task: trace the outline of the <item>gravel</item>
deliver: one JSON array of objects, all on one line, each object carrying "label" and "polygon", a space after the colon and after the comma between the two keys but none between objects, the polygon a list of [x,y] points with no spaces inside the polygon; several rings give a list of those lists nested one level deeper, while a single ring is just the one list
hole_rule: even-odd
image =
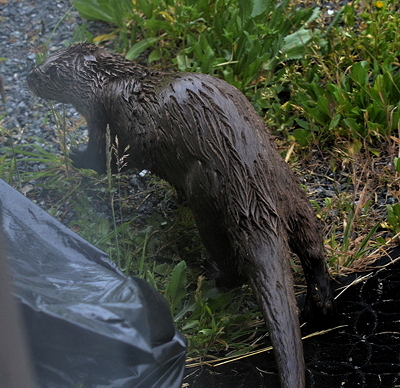
[{"label": "gravel", "polygon": [[[72,44],[75,28],[83,23],[87,25],[87,31],[97,34],[109,32],[109,26],[101,22],[89,22],[81,19],[69,0],[0,0],[0,44],[3,49],[0,55],[0,76],[4,84],[5,104],[0,101],[0,141],[7,144],[17,146],[21,144],[29,151],[34,151],[30,145],[35,145],[54,154],[60,153],[56,132],[56,124],[47,102],[32,95],[28,88],[26,80],[28,74],[35,65],[37,53],[49,53]],[[160,198],[152,187],[151,178],[146,174],[132,172],[124,181],[124,186],[120,189],[128,196],[135,197],[124,208],[125,221],[134,217],[138,224],[145,224],[148,217],[155,213],[161,213]],[[33,190],[38,183],[34,180],[24,183],[20,190],[40,206],[46,209],[55,204],[47,203],[46,189]],[[75,128],[80,117],[72,106],[63,104],[54,104],[56,111],[61,112],[65,109],[67,128]],[[18,154],[18,171],[37,172],[47,168],[43,162],[26,161],[24,156]],[[92,206],[98,214],[111,220],[112,212],[108,205],[95,195],[96,200],[92,199]],[[75,216],[73,211],[61,208],[56,217],[65,224],[71,226]],[[84,125],[79,125],[79,129],[68,135],[77,143],[87,142],[87,132]],[[174,207],[174,204],[165,204],[163,206]],[[0,157],[2,152],[0,147]]]},{"label": "gravel", "polygon": [[[70,45],[72,41],[76,27],[84,22],[68,0],[48,0],[42,1],[22,0],[2,0],[0,4],[0,46],[2,50],[0,54],[0,75],[4,84],[5,104],[0,103],[0,118],[3,117],[1,124],[7,134],[7,138],[12,137],[12,145],[27,144],[36,144],[51,152],[59,152],[58,143],[52,140],[56,139],[54,119],[46,102],[32,95],[27,86],[26,78],[28,74],[35,65],[37,54],[50,53]],[[33,162],[25,162],[19,158],[18,169],[24,171],[39,171],[46,167],[43,163]],[[64,105],[68,124],[72,125],[79,117],[75,110],[72,106]],[[105,32],[107,26],[98,23],[91,23],[95,30],[100,24]],[[73,135],[77,140],[86,134],[80,131]],[[62,104],[53,104],[57,108]]]},{"label": "gravel", "polygon": [[[37,51],[39,47],[43,47],[49,41],[48,50],[53,51],[70,43],[76,23],[78,23],[78,14],[74,11],[69,12],[70,4],[69,0],[35,1],[23,1],[9,0],[4,4],[0,4],[1,21],[0,26],[0,44],[2,48],[1,56],[3,59],[0,63],[0,73],[3,78],[6,99],[5,108],[5,119],[3,126],[9,129],[18,129],[23,132],[25,137],[42,135],[45,139],[49,137],[42,130],[45,116],[48,108],[33,105],[38,101],[33,99],[27,87],[26,80],[27,75],[34,65]],[[52,34],[58,22],[68,11],[67,20],[58,26],[56,33]]]}]

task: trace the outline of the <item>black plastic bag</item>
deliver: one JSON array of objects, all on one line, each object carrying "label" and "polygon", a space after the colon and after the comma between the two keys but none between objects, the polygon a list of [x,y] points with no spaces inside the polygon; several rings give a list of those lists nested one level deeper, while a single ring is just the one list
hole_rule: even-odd
[{"label": "black plastic bag", "polygon": [[172,388],[181,386],[186,352],[185,338],[174,328],[168,306],[162,296],[141,279],[125,277],[108,259],[107,255],[82,239],[8,185],[0,180],[0,197],[3,216],[2,222],[5,238],[7,255],[12,271],[16,297],[21,303],[33,362],[40,387],[54,388],[59,387],[114,387],[159,387]]}]

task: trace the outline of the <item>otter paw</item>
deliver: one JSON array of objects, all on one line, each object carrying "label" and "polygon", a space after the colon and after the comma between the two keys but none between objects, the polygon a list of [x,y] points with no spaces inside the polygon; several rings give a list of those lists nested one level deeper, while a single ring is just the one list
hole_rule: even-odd
[{"label": "otter paw", "polygon": [[87,158],[85,158],[85,154],[87,149],[87,146],[81,145],[77,147],[72,149],[71,150],[69,155],[71,160],[74,167],[81,168],[86,168],[85,165],[85,160],[87,160]]},{"label": "otter paw", "polygon": [[325,329],[333,327],[337,324],[338,320],[337,315],[335,304],[332,295],[323,295],[319,293],[309,293],[307,296],[304,308],[301,314],[301,321],[306,322],[307,329],[312,330],[318,330]]},{"label": "otter paw", "polygon": [[83,144],[71,150],[70,155],[69,155],[72,161],[72,165],[77,168],[91,169],[101,174],[106,173],[105,162],[99,160],[99,158],[97,155],[93,155],[89,152],[87,147]]}]

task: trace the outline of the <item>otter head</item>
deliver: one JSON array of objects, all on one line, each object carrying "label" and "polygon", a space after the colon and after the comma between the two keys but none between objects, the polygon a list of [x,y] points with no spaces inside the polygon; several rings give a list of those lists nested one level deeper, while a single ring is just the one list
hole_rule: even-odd
[{"label": "otter head", "polygon": [[32,70],[27,79],[29,87],[33,93],[47,100],[52,100],[65,103],[71,103],[79,109],[80,104],[86,105],[91,100],[101,81],[98,69],[97,57],[98,53],[101,49],[94,45],[86,43],[81,43],[65,49],[59,50],[50,56],[38,66]]}]

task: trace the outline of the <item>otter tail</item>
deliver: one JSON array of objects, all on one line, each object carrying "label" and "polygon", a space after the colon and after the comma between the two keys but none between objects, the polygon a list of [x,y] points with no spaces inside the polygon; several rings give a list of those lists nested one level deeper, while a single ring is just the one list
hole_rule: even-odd
[{"label": "otter tail", "polygon": [[262,262],[251,263],[250,280],[255,295],[267,325],[274,349],[275,358],[277,362],[281,385],[282,388],[304,388],[305,384],[305,368],[300,329],[295,297],[293,287],[293,280],[289,263],[286,252],[284,250],[284,245],[279,244],[275,245],[282,252],[275,252],[271,251],[271,246],[265,247],[268,252],[263,252],[263,256],[257,256],[263,258]]}]

